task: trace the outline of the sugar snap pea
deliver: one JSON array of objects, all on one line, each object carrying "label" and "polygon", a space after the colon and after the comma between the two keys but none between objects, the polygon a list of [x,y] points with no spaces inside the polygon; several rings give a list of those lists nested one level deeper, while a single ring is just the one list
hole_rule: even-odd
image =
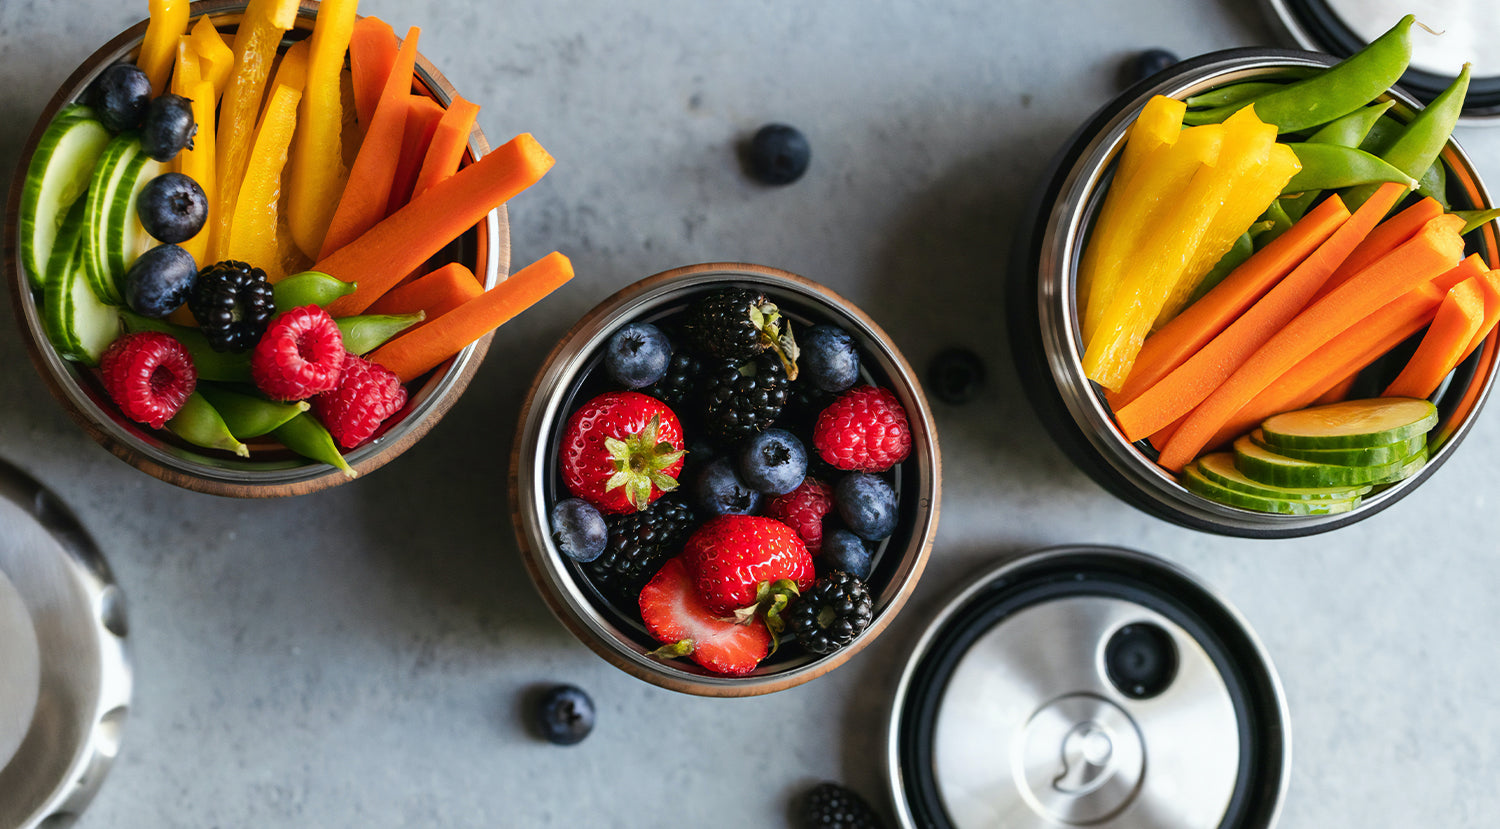
[{"label": "sugar snap pea", "polygon": [[342,456],[328,431],[310,413],[302,412],[277,428],[271,434],[285,446],[300,455],[339,468],[347,478],[354,478],[357,474]]},{"label": "sugar snap pea", "polygon": [[188,351],[200,380],[227,382],[251,382],[249,363],[249,352],[216,352],[201,331],[188,327],[175,325],[161,320],[144,317],[122,308],[121,315],[128,331],[155,331],[169,334],[180,342]]},{"label": "sugar snap pea", "polygon": [[286,277],[272,286],[273,302],[277,313],[308,305],[324,306],[336,299],[354,292],[357,283],[343,281],[325,273],[314,271],[307,271]]},{"label": "sugar snap pea", "polygon": [[1285,84],[1269,81],[1246,81],[1238,83],[1227,84],[1197,95],[1187,97],[1184,101],[1187,107],[1196,109],[1205,108],[1213,108],[1241,104],[1279,88]]},{"label": "sugar snap pea", "polygon": [[1447,177],[1445,165],[1440,158],[1432,164],[1418,179],[1418,183],[1415,189],[1418,195],[1432,198],[1440,204],[1446,212],[1450,205],[1447,195]]},{"label": "sugar snap pea", "polygon": [[404,330],[425,319],[425,312],[419,311],[408,314],[388,315],[361,315],[334,319],[342,335],[345,350],[353,354],[362,355],[375,349]]},{"label": "sugar snap pea", "polygon": [[1308,143],[1337,145],[1345,147],[1360,148],[1373,127],[1394,104],[1392,99],[1360,108],[1322,127],[1307,139]]},{"label": "sugar snap pea", "polygon": [[1247,231],[1235,240],[1230,249],[1200,281],[1184,307],[1195,302],[1224,279],[1254,253],[1255,247],[1252,233]]},{"label": "sugar snap pea", "polygon": [[244,440],[268,434],[309,408],[309,404],[305,401],[286,403],[270,401],[254,395],[242,393],[217,385],[203,384],[198,390],[219,413],[231,434],[240,440]]},{"label": "sugar snap pea", "polygon": [[200,447],[231,452],[241,457],[249,457],[249,448],[234,436],[219,413],[200,391],[195,390],[185,401],[178,413],[165,424],[166,428],[188,442]]},{"label": "sugar snap pea", "polygon": [[1265,223],[1264,229],[1259,233],[1254,235],[1256,250],[1262,249],[1292,226],[1293,222],[1287,213],[1281,199],[1276,199],[1261,216],[1261,221]]},{"label": "sugar snap pea", "polygon": [[1324,143],[1288,143],[1302,166],[1283,189],[1283,193],[1299,193],[1335,189],[1380,182],[1397,182],[1412,187],[1417,183],[1415,179],[1383,160],[1353,147]]},{"label": "sugar snap pea", "polygon": [[[1469,84],[1471,65],[1466,63],[1453,83],[1413,117],[1386,150],[1379,153],[1381,158],[1413,178],[1424,174],[1438,159],[1443,149],[1448,143],[1463,107]],[[1363,203],[1374,193],[1374,185],[1352,189],[1343,196],[1351,211]]]},{"label": "sugar snap pea", "polygon": [[1468,210],[1450,211],[1455,215],[1463,219],[1465,223],[1461,233],[1466,234],[1478,229],[1486,224],[1500,219],[1500,207],[1484,210]]}]

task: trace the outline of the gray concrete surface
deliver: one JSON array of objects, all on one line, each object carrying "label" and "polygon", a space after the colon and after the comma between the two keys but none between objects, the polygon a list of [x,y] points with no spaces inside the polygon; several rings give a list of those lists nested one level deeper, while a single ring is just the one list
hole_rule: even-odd
[{"label": "gray concrete surface", "polygon": [[[1000,299],[1012,231],[1047,161],[1085,117],[1117,90],[1121,60],[1154,45],[1185,55],[1273,40],[1251,4],[1170,0],[1107,2],[828,0],[822,3],[365,0],[360,10],[422,29],[423,50],[482,111],[479,121],[494,141],[530,130],[560,159],[553,173],[510,205],[517,264],[558,249],[573,257],[579,279],[501,331],[469,394],[419,446],[365,480],[293,501],[239,502],[184,492],[133,470],[87,439],[51,400],[9,325],[0,332],[0,453],[57,490],[98,538],[129,597],[139,693],[117,766],[80,827],[784,826],[790,796],[827,777],[883,798],[881,748],[895,674],[933,609],[978,568],[1034,547],[1066,542],[1118,543],[1161,554],[1192,569],[1226,594],[1253,623],[1282,672],[1294,719],[1296,764],[1282,826],[1490,826],[1500,808],[1495,629],[1500,628],[1500,564],[1494,527],[1500,418],[1492,405],[1460,454],[1419,491],[1375,518],[1326,536],[1289,542],[1234,541],[1177,528],[1122,505],[1069,465],[1025,403],[1009,358]],[[536,596],[517,555],[503,491],[518,398],[552,343],[588,308],[629,281],[679,264],[736,258],[787,268],[828,284],[865,307],[919,366],[945,345],[968,345],[984,355],[993,378],[981,400],[962,409],[935,404],[946,469],[938,549],[911,604],[885,637],[834,674],[799,689],[747,701],[702,700],[655,689],[608,666],[571,638]],[[0,170],[8,180],[32,121],[75,63],[146,11],[144,0],[0,0]],[[734,142],[771,119],[800,125],[813,144],[813,169],[798,185],[774,190],[750,184],[735,164]],[[579,747],[555,748],[529,735],[520,708],[526,691],[549,682],[579,683],[600,705],[598,731]],[[1500,182],[1500,130],[1460,133],[1490,182]]]}]

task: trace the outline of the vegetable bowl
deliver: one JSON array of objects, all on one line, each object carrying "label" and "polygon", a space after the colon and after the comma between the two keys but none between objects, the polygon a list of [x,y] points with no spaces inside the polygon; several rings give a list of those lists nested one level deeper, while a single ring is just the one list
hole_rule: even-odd
[{"label": "vegetable bowl", "polygon": [[[123,287],[131,278],[125,266],[145,261],[150,253],[171,247],[169,238],[153,230],[142,231],[138,213],[147,178],[138,172],[144,167],[191,173],[189,145],[166,163],[149,160],[148,140],[130,149],[139,160],[131,165],[119,164],[124,172],[100,178],[109,150],[95,163],[94,181],[108,181],[113,190],[93,185],[77,201],[79,214],[104,216],[109,220],[86,225],[79,249],[104,252],[80,254],[91,267],[78,266],[77,271],[113,273],[116,285],[107,277],[91,292],[81,281],[63,293],[77,301],[63,306],[67,313],[49,307],[38,279],[40,254],[34,252],[35,197],[27,195],[29,179],[37,178],[37,170],[49,170],[58,154],[48,143],[57,123],[82,116],[104,120],[100,77],[124,64],[139,65],[144,73],[155,54],[160,59],[162,47],[150,45],[155,18],[133,26],[97,50],[66,80],[42,115],[23,153],[10,192],[8,220],[5,230],[5,260],[16,316],[33,362],[56,399],[93,439],[133,466],[179,487],[233,497],[273,497],[303,494],[339,484],[380,467],[416,443],[452,407],[472,379],[486,353],[491,337],[487,333],[448,353],[431,365],[418,366],[401,378],[402,391],[371,435],[330,444],[321,424],[311,424],[313,449],[278,427],[274,432],[246,427],[247,435],[231,434],[219,421],[234,422],[226,410],[255,392],[238,377],[249,354],[220,353],[182,340],[194,361],[203,401],[217,393],[208,416],[185,408],[173,419],[191,420],[181,428],[155,428],[118,406],[97,364],[105,347],[115,338],[153,330],[176,332],[198,325],[187,313],[188,302],[167,317],[165,306],[156,313],[138,313],[137,297],[150,296],[147,288]],[[282,56],[265,82],[265,113],[253,141],[275,140],[270,127],[272,111],[287,114],[285,141],[292,143],[290,120],[299,112],[295,95],[278,102],[272,98],[285,89],[301,89],[301,76],[293,72],[290,51],[300,51],[297,66],[315,66],[317,39],[312,36],[320,7],[318,3],[231,2],[227,0],[207,0],[203,2],[152,4],[153,16],[181,15],[176,22],[185,44],[193,37],[206,37],[218,51],[221,66],[226,59],[238,71],[230,45],[240,48],[234,33],[258,15],[285,14],[291,28],[272,31],[267,48]],[[334,234],[332,229],[321,255],[302,257],[301,267],[283,267],[296,259],[285,254],[291,248],[285,210],[295,197],[292,185],[278,190],[274,171],[268,181],[253,181],[248,172],[240,183],[242,196],[264,183],[273,200],[279,192],[283,207],[282,225],[243,242],[224,231],[234,246],[223,248],[235,256],[199,254],[200,275],[230,259],[251,260],[250,252],[269,251],[251,263],[253,270],[267,270],[273,283],[287,286],[287,306],[327,305],[331,315],[340,296],[377,277],[368,267],[357,274],[296,278],[298,270],[313,271],[314,260],[325,271]],[[501,199],[472,214],[477,218],[473,225],[452,227],[451,241],[433,243],[434,254],[396,276],[445,270],[464,274],[473,284],[466,289],[477,295],[504,282],[509,270],[509,232],[505,205]],[[429,112],[435,126],[441,115],[456,107],[456,91],[429,61],[417,54],[414,41],[403,58],[412,60],[411,111]],[[491,147],[471,117],[470,126],[453,128],[445,144],[455,162],[445,173],[451,179],[490,153]],[[344,109],[352,114],[351,101],[371,107],[359,113],[360,120],[379,111],[381,88],[369,98],[349,94],[349,69],[334,69],[334,89],[342,72]],[[338,320],[348,349],[356,339],[369,348],[402,330],[395,326],[383,332],[368,328],[353,340],[342,320]],[[185,48],[167,50],[164,60],[175,85],[181,78],[185,92],[194,81],[181,69]],[[270,397],[271,401],[288,400],[297,424],[312,420],[307,402],[290,395]],[[359,238],[372,223],[349,223],[340,244]],[[323,3],[323,8],[339,7],[346,24],[357,20],[352,3]],[[218,90],[224,99],[217,116],[221,134],[230,107],[227,91]],[[198,133],[198,147],[215,139],[212,123]],[[214,65],[205,54],[201,65],[203,89]],[[133,133],[124,126],[106,146],[114,147]],[[232,145],[219,138],[220,172]],[[431,320],[431,314],[405,313],[406,324]],[[379,225],[386,215],[396,216],[399,203],[392,196],[390,211],[370,220]],[[344,164],[359,164],[357,151],[345,152]],[[210,214],[199,235],[205,238],[216,217]],[[247,200],[242,198],[233,213],[238,224]],[[155,102],[169,97],[158,80]],[[377,115],[361,125],[373,135]],[[294,164],[288,162],[282,175],[289,182]],[[351,314],[370,314],[364,301]],[[196,178],[215,179],[212,160],[207,173]],[[344,128],[346,136],[353,134],[350,117]],[[391,34],[391,52],[401,43]],[[204,381],[226,380],[222,388]],[[288,311],[278,298],[276,312]],[[240,138],[240,147],[248,148],[249,138]],[[215,117],[211,98],[207,117]],[[145,136],[151,129],[149,122],[139,134]],[[116,332],[116,311],[123,326]],[[59,317],[67,321],[59,335]],[[205,432],[223,437],[204,439]],[[203,120],[202,110],[194,110],[198,120]],[[196,239],[180,242],[185,249]],[[46,162],[27,163],[34,156]],[[177,71],[170,70],[175,53]],[[141,180],[129,179],[134,170]],[[132,180],[134,188],[119,182]],[[93,269],[95,260],[106,264]],[[110,192],[119,198],[105,200]],[[229,86],[238,79],[230,74]],[[281,11],[263,12],[273,6]],[[160,241],[159,248],[145,250]]]},{"label": "vegetable bowl", "polygon": [[[1337,248],[1340,258],[1321,273],[1301,251],[1269,282],[1199,340],[1193,340],[1144,387],[1157,395],[1147,400],[1085,347],[1086,307],[1093,286],[1089,247],[1109,233],[1108,205],[1134,122],[1166,101],[1188,102],[1186,123],[1213,121],[1212,103],[1261,94],[1336,70],[1332,59],[1316,53],[1274,49],[1237,49],[1192,58],[1123,92],[1082,127],[1054,164],[1021,239],[1007,290],[1014,357],[1031,401],[1055,440],[1078,466],[1110,492],[1152,515],[1195,529],[1244,537],[1293,537],[1327,531],[1362,519],[1391,505],[1435,472],[1462,442],[1495,382],[1497,338],[1489,328],[1475,328],[1449,364],[1433,359],[1424,331],[1453,282],[1483,277],[1499,264],[1492,200],[1462,148],[1444,132],[1433,147],[1438,178],[1407,194],[1416,179],[1346,154],[1330,161],[1322,147],[1306,149],[1323,124],[1282,128],[1281,142],[1297,141],[1298,158],[1264,196],[1310,223],[1338,212],[1325,236],[1299,240],[1293,219],[1219,271],[1224,289],[1200,288],[1193,300],[1211,308],[1294,242],[1320,252]],[[1389,299],[1370,288],[1380,261],[1351,254],[1431,192],[1444,201],[1428,218],[1404,220],[1415,227],[1443,213],[1444,280],[1434,278],[1424,316],[1390,328],[1389,341],[1338,377],[1302,397],[1286,362],[1302,367],[1295,351],[1265,356],[1310,327],[1303,312],[1342,287],[1341,305],[1367,304],[1384,312]],[[1399,87],[1384,87],[1367,113],[1403,130],[1425,111]],[[1266,375],[1236,382],[1270,390],[1252,399],[1292,401],[1264,411],[1239,403],[1228,379],[1248,363]],[[1283,414],[1302,421],[1335,420],[1326,434],[1287,436],[1261,427],[1264,418]],[[1187,304],[1175,320],[1166,313],[1143,326],[1146,344],[1177,322],[1179,330],[1203,323]],[[1340,343],[1328,337],[1309,338],[1312,362],[1336,360]],[[1235,416],[1216,421],[1203,412],[1217,393]],[[1398,400],[1404,407],[1388,426],[1360,428],[1365,418],[1383,418]],[[1299,187],[1339,195],[1339,205],[1329,197],[1294,204]],[[1346,256],[1359,276],[1358,291],[1338,268]],[[1132,355],[1148,366],[1153,357],[1136,339]],[[1267,216],[1264,203],[1247,208],[1246,222]],[[1268,123],[1283,115],[1273,101],[1264,107]],[[1220,367],[1209,358],[1225,353],[1238,355]],[[1151,264],[1173,255],[1158,248]],[[1329,412],[1315,406],[1337,402]]]},{"label": "vegetable bowl", "polygon": [[[640,280],[602,302],[575,325],[543,363],[524,402],[513,449],[510,491],[519,546],[533,582],[559,621],[598,655],[637,678],[675,691],[706,696],[755,696],[803,684],[839,666],[881,634],[913,591],[929,554],[938,519],[940,458],[931,413],[913,371],[884,332],[846,299],[801,276],[756,264],[718,263],[683,267]],[[621,354],[659,354],[654,372],[636,374]],[[774,329],[751,356],[721,356],[729,349]],[[652,471],[637,492],[610,479],[629,479],[638,465]],[[599,447],[619,452],[620,464],[598,463]],[[577,527],[597,527],[592,547]],[[856,356],[850,361],[820,358],[833,352]]]}]

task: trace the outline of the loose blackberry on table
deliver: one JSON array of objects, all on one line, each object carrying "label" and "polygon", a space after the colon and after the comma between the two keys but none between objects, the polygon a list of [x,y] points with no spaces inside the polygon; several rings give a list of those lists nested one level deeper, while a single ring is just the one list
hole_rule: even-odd
[{"label": "loose blackberry on table", "polygon": [[805,794],[798,805],[796,829],[883,829],[885,824],[867,801],[853,790],[834,782],[826,782],[818,785]]},{"label": "loose blackberry on table", "polygon": [[831,571],[814,582],[813,586],[791,605],[784,614],[787,629],[805,649],[819,654],[828,654],[848,645],[869,626],[873,619],[873,601],[864,582],[845,571]]}]

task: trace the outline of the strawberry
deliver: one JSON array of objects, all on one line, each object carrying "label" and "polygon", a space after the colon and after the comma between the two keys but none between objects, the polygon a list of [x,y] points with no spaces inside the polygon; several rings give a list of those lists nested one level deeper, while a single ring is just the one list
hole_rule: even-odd
[{"label": "strawberry", "polygon": [[[743,515],[725,515],[707,521],[686,542],[683,554],[705,606],[715,613],[734,616],[740,622],[750,622],[756,609],[777,593],[796,593],[811,586],[815,577],[814,562],[804,543],[792,528],[771,518]],[[776,633],[776,618],[771,614],[768,619]]]},{"label": "strawberry", "polygon": [[607,392],[588,401],[568,419],[560,452],[563,480],[569,491],[607,513],[626,513],[644,510],[663,493],[675,489],[685,453],[682,428],[674,411],[655,398],[634,391]]},{"label": "strawberry", "polygon": [[665,645],[652,654],[664,658],[687,656],[703,667],[715,673],[738,676],[750,673],[769,654],[772,638],[765,626],[743,625],[719,618],[706,607],[696,590],[682,555],[667,561],[640,592],[639,603],[642,618],[653,637]]}]

